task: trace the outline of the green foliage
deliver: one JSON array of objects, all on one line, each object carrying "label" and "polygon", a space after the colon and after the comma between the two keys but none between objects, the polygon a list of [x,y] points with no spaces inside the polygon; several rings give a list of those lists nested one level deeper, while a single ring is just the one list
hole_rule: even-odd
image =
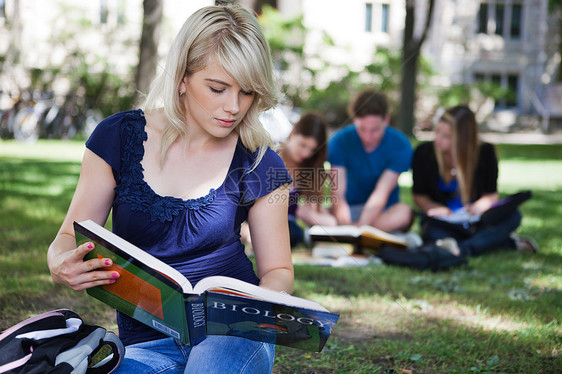
[{"label": "green foliage", "polygon": [[558,10],[562,9],[562,0],[549,0],[548,4],[550,13],[551,12],[556,12],[554,11]]},{"label": "green foliage", "polygon": [[[304,43],[310,31],[302,23],[302,17],[286,18],[273,8],[266,6],[260,20],[267,39],[271,47],[274,63],[280,74],[282,90],[289,104],[303,111],[315,110],[323,113],[331,127],[339,127],[350,122],[347,113],[347,105],[356,92],[366,86],[372,86],[385,93],[389,98],[392,117],[396,117],[399,106],[400,94],[401,67],[402,63],[400,49],[378,48],[374,54],[371,62],[359,71],[354,71],[346,64],[337,65],[324,60],[319,55],[304,51]],[[434,96],[434,91],[429,80],[434,73],[428,60],[422,58],[419,65],[418,90],[420,96]],[[318,47],[319,50],[333,48],[335,43],[325,32],[322,36],[322,46]]]},{"label": "green foliage", "polygon": [[483,82],[477,82],[471,85],[465,84],[454,84],[449,87],[438,90],[437,94],[439,103],[442,107],[447,107],[474,102],[478,102],[485,98],[490,98],[496,100],[502,99],[511,100],[515,98],[516,93],[509,90],[509,89],[503,87],[498,83],[481,81]]},{"label": "green foliage", "polygon": [[[30,85],[26,87],[16,87],[20,95],[24,92],[33,92],[36,97],[53,97],[60,104],[64,102],[72,104],[73,109],[73,117],[85,116],[88,110],[93,109],[106,116],[132,107],[135,93],[133,78],[133,65],[126,73],[118,72],[104,55],[110,50],[118,50],[125,53],[130,40],[120,40],[113,36],[116,31],[108,27],[101,27],[93,24],[83,8],[67,3],[62,2],[57,4],[59,14],[51,26],[53,31],[50,35],[48,42],[51,46],[52,55],[44,55],[38,65],[46,67],[29,67],[27,73],[30,79]],[[86,35],[103,35],[103,45],[95,49],[91,44],[83,42]],[[10,74],[10,66],[3,65],[0,70],[4,74]],[[65,91],[54,91],[54,87],[69,86]],[[64,53],[64,57],[53,57],[60,52]],[[48,138],[59,134],[46,134]]]}]

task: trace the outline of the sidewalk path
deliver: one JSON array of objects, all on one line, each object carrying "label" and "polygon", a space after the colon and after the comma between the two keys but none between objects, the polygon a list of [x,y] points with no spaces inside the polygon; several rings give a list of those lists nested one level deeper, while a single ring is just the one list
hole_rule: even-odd
[{"label": "sidewalk path", "polygon": [[[558,144],[562,145],[562,133],[559,132],[551,134],[529,133],[481,133],[480,135],[482,140],[492,143],[497,144],[503,143],[508,144]],[[429,131],[424,131],[416,135],[417,139],[425,141],[432,140],[433,138],[433,132]]]}]

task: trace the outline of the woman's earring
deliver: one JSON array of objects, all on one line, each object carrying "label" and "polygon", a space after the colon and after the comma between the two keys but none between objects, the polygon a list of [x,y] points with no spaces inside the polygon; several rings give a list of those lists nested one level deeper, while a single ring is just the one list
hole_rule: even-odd
[{"label": "woman's earring", "polygon": [[181,97],[182,96],[184,92],[181,90],[179,90],[179,96]]}]

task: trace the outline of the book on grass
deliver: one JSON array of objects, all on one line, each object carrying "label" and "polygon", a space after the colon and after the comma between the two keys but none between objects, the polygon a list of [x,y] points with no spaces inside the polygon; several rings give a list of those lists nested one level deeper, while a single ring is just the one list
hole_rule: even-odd
[{"label": "book on grass", "polygon": [[314,225],[309,229],[308,233],[312,242],[323,242],[350,243],[354,245],[354,253],[361,253],[365,250],[377,251],[384,247],[390,247],[406,249],[408,245],[407,240],[402,236],[388,233],[374,227],[366,225],[360,226],[349,225],[329,226]]},{"label": "book on grass", "polygon": [[147,325],[186,344],[194,345],[205,339],[207,335],[230,335],[317,352],[321,351],[340,315],[330,312],[317,302],[273,291],[229,277],[215,276],[203,279],[193,287],[180,272],[92,221],[73,222],[78,244],[91,241],[96,244],[95,248],[85,256],[85,260],[93,258],[111,258],[114,264],[109,269],[118,272],[120,276],[115,283],[87,289],[88,294]]},{"label": "book on grass", "polygon": [[460,209],[447,216],[429,216],[422,212],[416,213],[429,222],[454,231],[465,236],[470,236],[481,228],[494,224],[508,217],[516,211],[521,204],[532,197],[532,192],[528,190],[524,190],[507,196],[499,200],[495,203],[487,210],[480,215],[469,214],[465,209]]}]

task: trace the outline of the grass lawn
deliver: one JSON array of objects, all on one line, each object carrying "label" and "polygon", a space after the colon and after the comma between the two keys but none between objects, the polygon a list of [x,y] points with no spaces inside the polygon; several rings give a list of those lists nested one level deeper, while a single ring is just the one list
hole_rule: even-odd
[{"label": "grass lawn", "polygon": [[[535,196],[521,207],[524,217],[519,233],[535,237],[540,247],[540,253],[533,255],[505,250],[470,259],[468,266],[438,273],[416,271],[408,269],[378,265],[360,268],[332,268],[296,265],[295,295],[316,300],[342,316],[322,353],[310,353],[278,346],[274,373],[562,373],[562,239],[559,234],[562,222],[562,145],[497,145],[500,162],[500,190],[503,195],[522,189],[532,189]],[[0,140],[0,289],[0,331],[32,315],[52,309],[66,307],[78,312],[87,322],[115,330],[114,311],[82,292],[76,292],[52,283],[45,261],[47,248],[57,231],[71,199],[78,176],[83,142],[43,141],[30,145]],[[403,200],[411,203],[409,174],[400,178]]]}]

